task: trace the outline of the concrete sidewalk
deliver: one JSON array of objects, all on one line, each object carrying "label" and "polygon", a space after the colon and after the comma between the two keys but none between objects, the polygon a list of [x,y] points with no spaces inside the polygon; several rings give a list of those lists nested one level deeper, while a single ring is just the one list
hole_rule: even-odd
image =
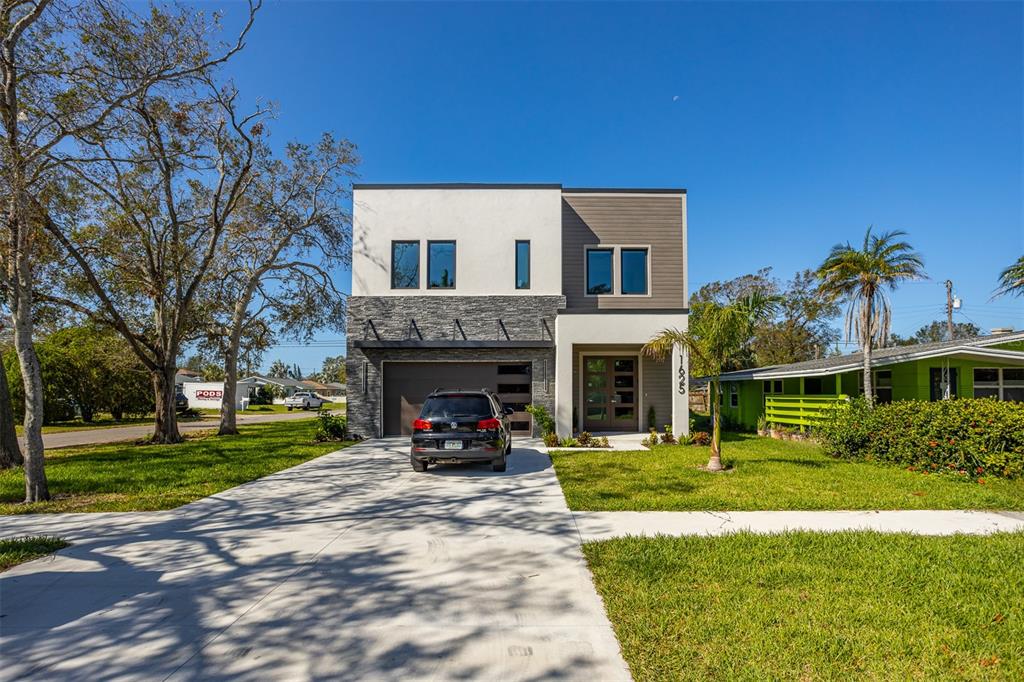
[{"label": "concrete sidewalk", "polygon": [[728,512],[573,512],[581,540],[587,542],[629,535],[646,536],[719,535],[741,531],[760,533],[776,533],[794,530],[826,531],[863,530],[910,533],[923,535],[986,534],[1003,531],[1024,531],[1024,513],[956,510],[900,510],[894,511],[764,511]]},{"label": "concrete sidewalk", "polygon": [[366,442],[168,512],[128,514],[69,514],[2,518],[0,535],[58,534],[74,543],[56,555],[18,566],[0,575],[0,679],[347,680],[626,680],[630,676],[583,559],[576,529],[547,456],[530,447],[515,449],[507,473],[492,473],[488,467],[438,467],[417,475],[409,467],[406,440]]}]

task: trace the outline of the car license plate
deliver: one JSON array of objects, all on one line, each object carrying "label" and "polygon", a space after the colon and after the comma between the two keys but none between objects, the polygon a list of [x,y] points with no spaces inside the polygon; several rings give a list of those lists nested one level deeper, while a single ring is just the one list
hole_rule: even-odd
[{"label": "car license plate", "polygon": [[446,440],[444,443],[444,449],[449,450],[461,450],[463,446],[461,440]]}]

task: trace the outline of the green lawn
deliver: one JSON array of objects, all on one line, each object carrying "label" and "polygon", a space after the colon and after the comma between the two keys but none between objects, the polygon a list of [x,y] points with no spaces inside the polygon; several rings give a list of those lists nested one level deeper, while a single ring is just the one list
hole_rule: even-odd
[{"label": "green lawn", "polygon": [[626,452],[553,452],[552,458],[568,504],[572,510],[724,510],[949,509],[1024,510],[1024,480],[984,479],[984,484],[875,464],[837,460],[824,456],[815,444],[776,440],[741,434],[729,434],[723,445],[723,459],[734,471],[714,474],[698,469],[708,461],[708,447],[682,446],[658,446],[652,451]]},{"label": "green lawn", "polygon": [[313,443],[314,419],[266,423],[241,426],[239,436],[217,437],[209,433],[191,435],[185,443],[169,446],[120,443],[50,451],[46,452],[47,474],[53,501],[27,505],[19,503],[25,493],[21,468],[0,471],[0,513],[138,511],[169,509],[286,468],[338,449],[349,443]]},{"label": "green lawn", "polygon": [[0,539],[0,572],[16,565],[47,555],[67,546],[67,542],[59,538],[39,536],[13,539]]},{"label": "green lawn", "polygon": [[745,533],[721,537],[625,538],[583,545],[590,568],[635,680],[886,680],[1024,680],[1024,535],[928,537],[857,532],[838,533],[794,533],[760,536]]}]

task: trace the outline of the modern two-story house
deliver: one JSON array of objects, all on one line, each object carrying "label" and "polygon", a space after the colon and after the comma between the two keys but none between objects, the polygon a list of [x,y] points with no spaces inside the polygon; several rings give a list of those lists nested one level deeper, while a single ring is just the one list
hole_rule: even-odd
[{"label": "modern two-story house", "polygon": [[682,189],[567,188],[557,184],[358,184],[354,185],[352,287],[348,310],[347,407],[351,431],[369,437],[408,434],[426,396],[435,388],[491,388],[513,412],[513,431],[526,435],[535,432],[525,405],[542,404],[554,415],[560,436],[583,430],[593,432],[646,431],[651,418],[659,430],[671,423],[678,434],[688,430],[687,365],[684,353],[659,361],[640,355],[641,346],[662,328],[687,329],[686,192]]}]

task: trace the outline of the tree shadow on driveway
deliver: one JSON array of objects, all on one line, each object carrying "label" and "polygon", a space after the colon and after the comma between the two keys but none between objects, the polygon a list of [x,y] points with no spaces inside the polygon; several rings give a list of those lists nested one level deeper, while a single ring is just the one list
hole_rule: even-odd
[{"label": "tree shadow on driveway", "polygon": [[111,515],[90,525],[90,515],[64,515],[72,546],[47,559],[20,566],[0,578],[0,650],[6,652],[0,678],[134,679],[590,679],[629,678],[578,548],[578,535],[546,456],[534,450],[515,450],[506,473],[458,467],[412,473],[404,443],[380,441],[349,448],[166,513]]}]

